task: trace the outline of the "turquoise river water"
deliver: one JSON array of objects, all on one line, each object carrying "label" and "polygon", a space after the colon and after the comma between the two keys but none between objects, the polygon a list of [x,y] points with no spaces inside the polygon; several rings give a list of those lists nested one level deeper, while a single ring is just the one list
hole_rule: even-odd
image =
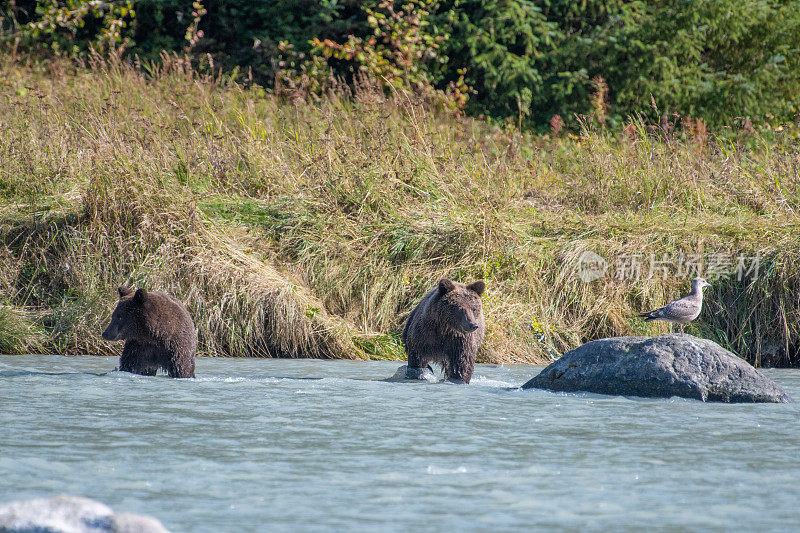
[{"label": "turquoise river water", "polygon": [[[304,360],[197,359],[197,380],[175,380],[113,372],[118,359],[100,357],[0,356],[0,502],[64,494],[89,497],[118,510],[152,515],[174,532],[263,531],[512,531],[525,530],[638,531],[800,531],[800,404],[708,404],[684,399],[650,400],[518,389],[541,368],[529,366],[478,366],[471,385],[384,382],[401,363]],[[766,370],[767,374],[800,400],[800,370]]]}]

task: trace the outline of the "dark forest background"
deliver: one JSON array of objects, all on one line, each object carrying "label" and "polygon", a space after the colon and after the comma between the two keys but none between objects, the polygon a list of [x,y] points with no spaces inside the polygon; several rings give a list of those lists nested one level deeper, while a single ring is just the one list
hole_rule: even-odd
[{"label": "dark forest background", "polygon": [[272,89],[283,68],[290,79],[304,78],[306,89],[325,90],[320,78],[333,75],[350,84],[355,73],[367,73],[393,84],[424,85],[451,95],[466,112],[544,129],[554,120],[574,121],[574,116],[590,114],[612,127],[637,114],[659,122],[672,115],[700,119],[713,128],[731,124],[737,119],[754,123],[795,120],[800,107],[800,1],[685,0],[646,1],[604,0],[411,0],[392,2],[341,0],[222,0],[202,2],[145,0],[116,2],[1,0],[0,5],[4,41],[21,50],[81,56],[94,49],[111,48],[140,61],[157,61],[163,51],[191,54],[199,63]]}]

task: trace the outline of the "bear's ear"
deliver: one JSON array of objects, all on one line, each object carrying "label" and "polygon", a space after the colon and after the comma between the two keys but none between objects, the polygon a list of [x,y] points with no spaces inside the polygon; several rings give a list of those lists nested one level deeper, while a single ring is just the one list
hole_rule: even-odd
[{"label": "bear's ear", "polygon": [[467,290],[468,289],[478,294],[479,296],[483,294],[485,290],[485,282],[481,280],[479,280],[467,286]]},{"label": "bear's ear", "polygon": [[121,299],[126,296],[127,296],[133,292],[132,290],[124,286],[118,286],[118,291],[120,299]]},{"label": "bear's ear", "polygon": [[147,297],[147,292],[145,289],[141,288],[139,289],[138,289],[134,295],[133,300],[134,303],[140,304],[144,303]]},{"label": "bear's ear", "polygon": [[450,279],[444,278],[439,281],[438,287],[440,296],[443,295],[450,291],[455,290],[455,285]]}]

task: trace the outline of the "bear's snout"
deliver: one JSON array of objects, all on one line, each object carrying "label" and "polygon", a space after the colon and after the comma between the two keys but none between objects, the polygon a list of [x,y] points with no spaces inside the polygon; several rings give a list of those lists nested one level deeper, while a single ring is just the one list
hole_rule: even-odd
[{"label": "bear's snout", "polygon": [[473,318],[468,316],[462,316],[459,325],[461,330],[467,333],[475,332],[479,327],[479,323]]},{"label": "bear's snout", "polygon": [[114,328],[110,325],[102,332],[102,338],[108,341],[113,341],[117,339],[118,333],[118,328]]}]

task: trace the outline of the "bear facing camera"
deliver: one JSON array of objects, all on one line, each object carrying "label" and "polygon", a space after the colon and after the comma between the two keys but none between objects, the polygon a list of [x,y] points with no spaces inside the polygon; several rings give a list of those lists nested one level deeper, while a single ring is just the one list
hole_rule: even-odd
[{"label": "bear facing camera", "polygon": [[485,289],[485,283],[481,280],[468,285],[445,279],[439,281],[437,287],[428,292],[410,314],[407,320],[401,337],[408,359],[406,379],[419,379],[429,364],[438,364],[443,368],[445,377],[448,381],[469,383],[473,372],[477,352],[484,338],[485,326],[481,303],[481,296]]},{"label": "bear facing camera", "polygon": [[148,291],[141,288],[135,291],[125,287],[118,287],[119,300],[111,318],[111,322],[101,336],[108,341],[124,340],[125,344],[120,359],[119,370],[153,377],[159,368],[167,372],[171,378],[194,378],[197,337],[194,323],[185,305],[175,298],[160,291]]}]

